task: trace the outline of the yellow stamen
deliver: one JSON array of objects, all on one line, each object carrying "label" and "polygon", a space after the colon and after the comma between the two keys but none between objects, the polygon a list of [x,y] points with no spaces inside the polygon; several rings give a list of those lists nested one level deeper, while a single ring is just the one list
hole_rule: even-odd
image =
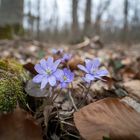
[{"label": "yellow stamen", "polygon": [[67,79],[67,77],[65,76],[63,76],[64,81],[68,80]]},{"label": "yellow stamen", "polygon": [[46,72],[49,76],[51,74],[51,70],[47,69]]}]

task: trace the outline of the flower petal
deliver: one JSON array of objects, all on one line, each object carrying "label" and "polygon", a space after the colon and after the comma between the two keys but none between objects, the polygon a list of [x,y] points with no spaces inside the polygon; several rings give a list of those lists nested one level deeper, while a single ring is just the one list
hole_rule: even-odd
[{"label": "flower petal", "polygon": [[46,86],[48,82],[48,78],[46,77],[45,76],[42,80],[41,85],[41,89],[45,88],[45,86]]},{"label": "flower petal", "polygon": [[59,53],[63,53],[64,50],[62,48],[58,50],[61,52]]},{"label": "flower petal", "polygon": [[41,59],[40,62],[41,66],[45,71],[47,68],[47,64],[45,59]]},{"label": "flower petal", "polygon": [[83,71],[87,73],[88,73],[88,71],[85,66],[81,65],[78,65],[78,68]]},{"label": "flower petal", "polygon": [[61,61],[60,59],[58,60],[56,60],[53,64],[53,71],[57,71],[56,70]]},{"label": "flower petal", "polygon": [[52,66],[53,62],[53,57],[48,57],[47,61],[46,62],[47,66],[50,67]]},{"label": "flower petal", "polygon": [[89,72],[92,67],[92,60],[86,59],[85,58],[85,63],[86,67],[88,70]]},{"label": "flower petal", "polygon": [[60,60],[63,62],[70,60],[72,57],[72,55],[70,54],[64,54],[63,58]]},{"label": "flower petal", "polygon": [[98,58],[94,58],[92,61],[93,67],[93,69],[97,69],[100,65],[100,60]]},{"label": "flower petal", "polygon": [[40,74],[46,74],[46,73],[43,68],[42,68],[40,64],[36,64],[34,68],[35,68],[36,71]]},{"label": "flower petal", "polygon": [[95,80],[95,77],[94,76],[90,74],[86,74],[85,77],[87,80]]},{"label": "flower petal", "polygon": [[82,77],[83,81],[89,83],[92,81],[90,80],[88,80],[84,77]]},{"label": "flower petal", "polygon": [[64,72],[62,70],[58,69],[52,74],[56,77],[57,80],[63,79]]},{"label": "flower petal", "polygon": [[55,54],[59,51],[58,50],[54,48],[51,50],[53,54]]},{"label": "flower petal", "polygon": [[64,82],[60,84],[61,88],[66,88],[68,85],[69,84]]},{"label": "flower petal", "polygon": [[33,82],[36,83],[41,83],[41,82],[44,77],[44,75],[40,74],[36,75],[33,79]]},{"label": "flower petal", "polygon": [[73,81],[74,77],[74,73],[73,72],[72,73],[70,69],[66,68],[63,69],[64,75],[66,78],[65,82],[68,82],[69,83]]},{"label": "flower petal", "polygon": [[108,75],[109,72],[105,69],[103,70],[98,70],[95,76],[100,77]]},{"label": "flower petal", "polygon": [[53,76],[48,77],[49,84],[52,86],[55,86],[56,82],[56,80],[55,76],[51,75]]}]

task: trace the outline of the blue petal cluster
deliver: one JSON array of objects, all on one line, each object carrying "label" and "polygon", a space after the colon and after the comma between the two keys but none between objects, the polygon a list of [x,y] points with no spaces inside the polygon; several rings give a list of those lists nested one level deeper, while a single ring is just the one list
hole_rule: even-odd
[{"label": "blue petal cluster", "polygon": [[62,63],[69,61],[72,57],[72,55],[70,54],[64,54],[63,59],[62,57],[61,62],[64,62]]},{"label": "blue petal cluster", "polygon": [[71,83],[74,79],[74,73],[69,70],[70,69],[64,68],[63,70],[63,74],[60,78],[59,81],[60,79],[60,84],[61,88],[66,88],[70,82]]},{"label": "blue petal cluster", "polygon": [[[59,64],[63,61],[68,61],[71,57],[71,55],[69,54],[65,54],[63,58],[55,61],[54,62],[53,57],[48,57],[48,59],[47,60],[43,59],[41,59],[40,63],[35,65],[35,70],[39,73],[33,78],[33,82],[37,83],[41,83],[41,89],[45,88],[47,85],[48,84],[53,87],[54,86],[58,85],[60,83],[61,88],[66,88],[70,82],[71,83],[74,79],[74,73],[72,72],[67,68],[65,68],[62,70],[58,68]],[[104,76],[108,75],[108,72],[105,68],[104,70],[99,68],[100,66],[100,62],[98,58],[96,58],[92,60],[88,59],[85,60],[85,66],[81,65],[77,65],[79,66],[77,67],[86,73],[84,77],[83,76],[84,81],[88,82],[89,83],[97,79],[102,79],[102,76]]]},{"label": "blue petal cluster", "polygon": [[104,76],[108,75],[108,72],[105,68],[104,70],[100,69],[99,70],[100,62],[98,58],[96,58],[92,60],[88,59],[85,60],[85,66],[81,65],[77,65],[79,66],[77,67],[86,73],[85,76],[86,77],[83,77],[84,80],[89,83],[94,80],[97,79],[101,79],[102,76]]},{"label": "blue petal cluster", "polygon": [[33,78],[33,82],[37,83],[41,83],[41,89],[43,89],[49,82],[50,86],[54,86],[56,85],[56,81],[60,79],[59,78],[63,75],[63,71],[59,69],[57,69],[58,65],[60,64],[61,60],[56,60],[54,63],[53,58],[54,57],[48,57],[48,59],[47,60],[43,59],[39,62],[41,63],[35,65],[35,69],[38,73],[38,75],[37,75]]},{"label": "blue petal cluster", "polygon": [[43,59],[39,62],[41,63],[35,65],[35,70],[39,73],[33,78],[33,82],[37,83],[41,83],[41,89],[45,88],[45,87],[49,82],[50,86],[54,86],[57,85],[57,81],[60,82],[61,89],[62,88],[68,87],[66,86],[73,81],[74,77],[74,73],[72,73],[69,69],[65,68],[62,70],[58,69],[58,65],[59,65],[61,61],[60,59],[55,61],[54,63],[53,57],[48,57],[48,59],[47,60]]},{"label": "blue petal cluster", "polygon": [[55,49],[52,49],[52,53],[55,54],[62,54],[63,53],[63,49],[57,49],[59,50]]}]

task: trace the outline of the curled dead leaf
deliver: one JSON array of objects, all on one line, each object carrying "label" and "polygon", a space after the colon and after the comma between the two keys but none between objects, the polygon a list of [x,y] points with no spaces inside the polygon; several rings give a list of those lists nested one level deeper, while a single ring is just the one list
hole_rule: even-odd
[{"label": "curled dead leaf", "polygon": [[130,81],[128,80],[133,79],[136,75],[137,74],[136,71],[135,71],[130,67],[125,67],[124,69],[120,70],[121,77],[122,77],[124,81]]},{"label": "curled dead leaf", "polygon": [[42,91],[40,88],[40,85],[35,83],[31,80],[29,80],[26,85],[25,88],[26,93],[31,96],[33,97],[44,98],[42,97],[47,97],[47,93],[45,87]]},{"label": "curled dead leaf", "polygon": [[74,56],[73,58],[69,60],[67,64],[70,68],[72,70],[76,70],[77,69],[77,65],[80,64],[84,64],[84,61],[78,56]]},{"label": "curled dead leaf", "polygon": [[13,112],[6,114],[1,114],[0,117],[0,140],[42,140],[41,131],[41,127],[39,127],[34,118],[27,112],[22,109],[18,108],[16,108]]},{"label": "curled dead leaf", "polygon": [[140,80],[133,80],[131,81],[125,82],[124,85],[125,90],[128,92],[129,96],[133,97],[134,98],[139,101],[140,101]]},{"label": "curled dead leaf", "polygon": [[115,79],[116,78],[105,76],[102,77],[102,78],[108,86],[109,89],[111,89],[115,83],[116,82],[118,81]]},{"label": "curled dead leaf", "polygon": [[32,74],[37,75],[37,73],[35,69],[34,68],[34,64],[29,62],[29,63],[24,64],[23,67],[27,70]]},{"label": "curled dead leaf", "polygon": [[74,114],[74,120],[75,124],[81,135],[82,136],[87,140],[102,140],[104,136],[105,137],[109,137],[112,140],[139,140],[140,138],[140,114],[134,110],[134,109],[122,102],[118,99],[114,98],[108,98],[92,103],[84,107]]}]

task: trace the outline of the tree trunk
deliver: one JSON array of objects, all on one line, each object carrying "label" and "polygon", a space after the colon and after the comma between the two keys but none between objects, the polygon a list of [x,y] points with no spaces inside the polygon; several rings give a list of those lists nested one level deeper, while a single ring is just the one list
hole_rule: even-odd
[{"label": "tree trunk", "polygon": [[100,35],[101,27],[100,23],[101,25],[100,21],[101,23],[101,17],[103,16],[98,15],[96,18],[95,25],[94,23],[95,33],[96,35]]},{"label": "tree trunk", "polygon": [[40,40],[40,2],[42,1],[38,0],[37,3],[37,10],[38,14],[37,21],[37,39]]},{"label": "tree trunk", "polygon": [[102,17],[105,12],[109,6],[111,1],[112,0],[107,0],[103,2],[104,1],[100,0],[100,2],[97,9],[98,12],[97,13],[94,26],[95,30],[95,33],[96,35],[100,35],[101,29],[101,23]]},{"label": "tree trunk", "polygon": [[91,13],[92,5],[92,1],[91,0],[87,0],[86,2],[85,15],[84,28],[84,35],[89,36],[90,35],[91,27]]},{"label": "tree trunk", "polygon": [[127,35],[128,33],[127,34],[128,30],[128,16],[129,4],[128,0],[124,0],[124,19],[123,32],[123,42],[126,42],[128,37]]},{"label": "tree trunk", "polygon": [[77,11],[78,7],[78,0],[72,0],[72,35],[78,35],[78,29],[79,31],[78,22],[78,15]]}]

